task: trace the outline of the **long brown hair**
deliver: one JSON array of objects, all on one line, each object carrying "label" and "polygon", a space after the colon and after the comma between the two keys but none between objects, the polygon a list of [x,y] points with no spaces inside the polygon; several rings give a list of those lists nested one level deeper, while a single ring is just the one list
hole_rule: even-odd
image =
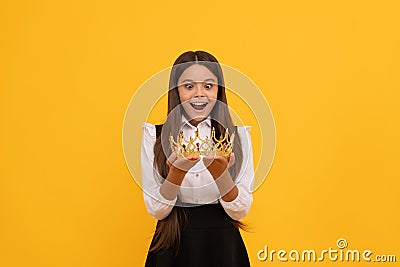
[{"label": "long brown hair", "polygon": [[[161,135],[160,131],[161,127],[157,127],[157,135],[154,147],[154,167],[162,181],[168,176],[169,168],[166,163],[167,155],[171,154],[168,137],[170,133],[174,136],[178,135],[180,128],[175,126],[181,124],[183,108],[176,108],[181,104],[178,89],[178,79],[187,68],[194,64],[199,64],[208,68],[218,79],[218,89],[217,100],[210,114],[211,122],[211,127],[215,127],[215,132],[217,137],[225,134],[225,129],[228,128],[230,134],[236,132],[237,127],[233,125],[233,122],[229,112],[222,69],[215,57],[204,51],[189,51],[180,55],[174,63],[170,75],[168,97],[168,116],[162,127],[168,127],[168,134]],[[149,251],[162,250],[172,248],[177,252],[180,242],[181,229],[187,221],[185,207],[174,206],[170,214],[162,220],[159,220],[155,231],[155,242]],[[235,155],[235,163],[229,170],[234,181],[237,177],[241,168],[243,156],[241,142],[238,134],[235,134],[234,145],[233,151]],[[228,218],[235,227],[246,230],[246,225],[239,221],[234,220],[228,216]]]}]

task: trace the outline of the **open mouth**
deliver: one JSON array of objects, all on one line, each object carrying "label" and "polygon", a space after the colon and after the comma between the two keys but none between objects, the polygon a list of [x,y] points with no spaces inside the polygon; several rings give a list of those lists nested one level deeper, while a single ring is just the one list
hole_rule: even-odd
[{"label": "open mouth", "polygon": [[198,103],[194,102],[196,103],[190,103],[190,104],[193,108],[194,110],[199,111],[203,111],[208,104],[209,103],[203,102],[196,102]]}]

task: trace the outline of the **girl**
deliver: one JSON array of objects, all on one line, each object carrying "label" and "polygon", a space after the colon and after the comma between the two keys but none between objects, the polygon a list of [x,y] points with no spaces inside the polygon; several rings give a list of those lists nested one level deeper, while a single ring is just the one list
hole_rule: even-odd
[{"label": "girl", "polygon": [[[244,229],[245,225],[239,221],[247,215],[253,200],[252,191],[254,173],[252,149],[249,126],[238,127],[234,126],[227,105],[222,69],[215,57],[204,51],[188,52],[182,54],[175,60],[170,76],[168,98],[168,115],[163,125],[153,125],[149,123],[143,123],[143,133],[141,157],[144,199],[148,212],[158,221],[146,260],[145,267],[176,267],[214,267],[241,267],[250,266],[248,255],[240,233],[239,228]],[[211,128],[215,128],[215,137],[224,136],[227,128],[229,133],[235,133],[233,151],[229,156],[201,156],[195,155],[180,157],[171,150],[169,139],[170,133],[175,139],[181,130],[186,138],[193,137],[196,129],[202,138],[206,136],[211,137]]]}]

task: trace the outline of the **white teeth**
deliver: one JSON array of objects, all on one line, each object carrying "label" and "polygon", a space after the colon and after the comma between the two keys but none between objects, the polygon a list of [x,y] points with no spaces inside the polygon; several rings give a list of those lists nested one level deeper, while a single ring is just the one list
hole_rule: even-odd
[{"label": "white teeth", "polygon": [[192,103],[192,104],[198,106],[207,104],[205,103]]}]

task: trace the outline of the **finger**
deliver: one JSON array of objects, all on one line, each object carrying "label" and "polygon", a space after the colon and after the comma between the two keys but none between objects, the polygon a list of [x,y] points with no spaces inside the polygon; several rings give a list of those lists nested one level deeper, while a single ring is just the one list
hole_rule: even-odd
[{"label": "finger", "polygon": [[[190,169],[195,165],[196,165],[200,158],[199,156],[195,157],[190,156],[188,157],[180,158],[173,162],[173,166],[174,166],[179,169],[184,171],[188,171]],[[192,158],[194,159],[191,159]]]},{"label": "finger", "polygon": [[228,168],[234,165],[235,161],[235,154],[233,153],[231,153],[229,157],[229,159]]},{"label": "finger", "polygon": [[186,159],[186,164],[189,166],[193,166],[199,162],[201,158],[198,156],[197,157],[193,157]]},{"label": "finger", "polygon": [[192,160],[193,161],[201,159],[200,158],[200,156],[198,155],[193,155],[185,158],[189,159],[187,160]]}]

